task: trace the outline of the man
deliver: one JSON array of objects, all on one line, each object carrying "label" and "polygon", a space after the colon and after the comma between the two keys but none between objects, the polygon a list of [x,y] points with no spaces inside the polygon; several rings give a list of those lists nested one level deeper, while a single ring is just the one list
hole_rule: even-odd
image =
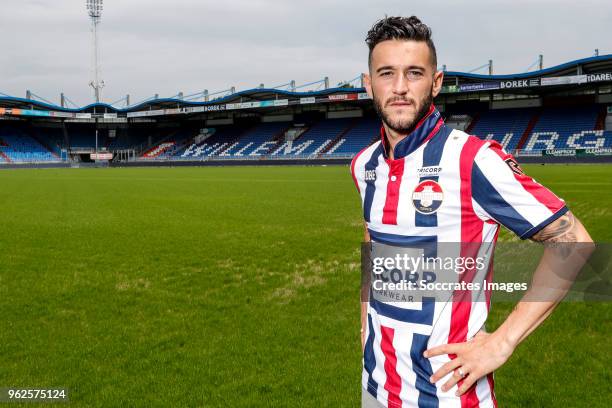
[{"label": "man", "polygon": [[[424,241],[490,244],[495,243],[501,223],[521,238],[541,242],[593,242],[582,224],[554,194],[524,174],[514,159],[495,142],[482,140],[446,126],[432,102],[442,87],[443,72],[437,70],[436,52],[430,29],[417,18],[387,17],[376,23],[368,33],[366,41],[369,47],[369,74],[365,76],[365,86],[382,121],[381,140],[361,151],[351,162],[352,176],[362,199],[366,240],[389,245],[400,245]],[[362,407],[450,406],[455,407],[496,406],[492,372],[506,362],[520,342],[545,320],[566,292],[545,301],[521,300],[500,327],[490,334],[483,331],[488,312],[488,304],[450,301],[451,307],[435,302],[427,333],[416,333],[402,316],[406,309],[396,309],[394,315],[375,301],[362,302],[363,389]],[[577,269],[584,263],[584,258],[572,259]],[[540,265],[534,276],[543,273],[544,267]]]}]

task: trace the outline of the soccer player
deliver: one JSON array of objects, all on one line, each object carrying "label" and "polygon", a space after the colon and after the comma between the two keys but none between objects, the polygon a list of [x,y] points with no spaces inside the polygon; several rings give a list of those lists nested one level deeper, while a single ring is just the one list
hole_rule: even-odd
[{"label": "soccer player", "polygon": [[[391,245],[408,245],[425,241],[467,243],[493,246],[501,224],[522,238],[544,243],[559,242],[593,242],[585,228],[558,197],[523,173],[513,157],[494,141],[485,141],[446,126],[433,103],[442,86],[443,72],[437,70],[436,52],[429,27],[413,17],[387,17],[377,22],[368,33],[366,40],[369,47],[369,74],[365,76],[365,86],[382,121],[379,140],[356,155],[351,164],[351,172],[362,201],[366,240]],[[486,334],[484,327],[488,312],[488,304],[449,300],[451,307],[438,302],[428,311],[423,307],[420,313],[431,313],[419,325],[409,324],[411,314],[401,308],[383,307],[371,298],[361,304],[363,361],[362,407],[496,407],[492,373],[508,360],[519,343],[543,322],[563,297],[563,293],[556,298],[537,301],[521,300],[497,330]],[[586,261],[570,254],[577,269]],[[541,262],[534,274],[534,279],[544,268]],[[416,326],[429,328],[424,332],[417,332]],[[551,249],[546,245],[543,259]]]}]

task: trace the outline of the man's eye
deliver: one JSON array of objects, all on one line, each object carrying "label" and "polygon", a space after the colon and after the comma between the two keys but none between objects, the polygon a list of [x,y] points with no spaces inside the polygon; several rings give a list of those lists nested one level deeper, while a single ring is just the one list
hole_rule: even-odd
[{"label": "man's eye", "polygon": [[409,74],[412,76],[422,76],[422,73],[419,71],[409,71]]},{"label": "man's eye", "polygon": [[381,76],[390,76],[391,74],[391,72],[385,72],[381,73]]}]

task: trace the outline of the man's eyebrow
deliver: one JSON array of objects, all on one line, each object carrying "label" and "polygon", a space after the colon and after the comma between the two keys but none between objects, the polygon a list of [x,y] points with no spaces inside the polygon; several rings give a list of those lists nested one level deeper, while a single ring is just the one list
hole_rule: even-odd
[{"label": "man's eyebrow", "polygon": [[[411,65],[407,67],[406,68],[406,69],[411,70],[417,70],[424,71],[426,70],[425,67],[416,65]],[[381,71],[386,70],[392,70],[396,68],[395,66],[387,65],[380,67],[375,71],[378,73]]]},{"label": "man's eyebrow", "polygon": [[392,70],[396,67],[393,66],[388,65],[380,67],[376,70],[377,73],[384,70]]}]

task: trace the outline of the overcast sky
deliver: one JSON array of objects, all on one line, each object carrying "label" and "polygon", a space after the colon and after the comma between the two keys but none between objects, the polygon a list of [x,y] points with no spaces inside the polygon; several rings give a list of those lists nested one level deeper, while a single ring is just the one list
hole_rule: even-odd
[{"label": "overcast sky", "polygon": [[[364,42],[365,34],[374,22],[385,15],[416,15],[432,28],[440,65],[446,64],[448,70],[468,71],[493,59],[496,74],[523,72],[542,52],[545,67],[593,55],[595,47],[600,49],[600,55],[612,53],[612,2],[605,0],[420,1],[298,0],[106,0],[99,32],[102,76],[107,86],[102,91],[103,102],[112,102],[130,93],[133,103],[157,93],[162,97],[175,95],[179,91],[189,94],[208,89],[211,93],[234,86],[239,90],[252,88],[262,83],[271,87],[295,80],[298,85],[328,77],[332,85],[355,77],[367,69],[367,47]],[[0,0],[3,6],[0,15],[0,31],[3,41],[0,57],[0,92],[23,97],[27,88],[57,104],[61,91],[80,106],[93,101],[93,94],[87,83],[92,79],[91,32],[84,0]]]}]

